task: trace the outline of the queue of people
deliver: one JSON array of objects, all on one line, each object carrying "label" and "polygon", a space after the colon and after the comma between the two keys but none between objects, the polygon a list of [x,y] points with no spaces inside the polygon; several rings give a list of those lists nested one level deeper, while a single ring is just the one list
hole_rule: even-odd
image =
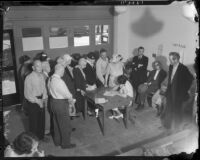
[{"label": "queue of people", "polygon": [[[125,97],[128,96],[134,98],[130,105],[133,103],[139,104],[135,110],[140,111],[144,108],[144,103],[149,93],[154,93],[153,100],[161,118],[164,127],[169,128],[174,125],[175,127],[182,122],[183,116],[181,116],[182,106],[184,102],[189,98],[187,93],[193,81],[193,76],[185,66],[179,62],[180,57],[178,53],[172,51],[169,55],[169,59],[171,64],[169,67],[169,73],[163,70],[161,62],[157,61],[153,62],[153,70],[147,75],[148,58],[144,54],[144,47],[138,47],[138,55],[133,58],[127,68],[126,63],[122,62],[123,56],[114,54],[109,60],[106,49],[100,49],[98,60],[97,58],[96,60],[93,52],[88,53],[86,57],[80,57],[77,64],[72,66],[71,65],[74,60],[69,54],[65,54],[57,58],[55,62],[51,66],[48,56],[43,52],[37,55],[32,64],[32,70],[28,75],[24,76],[24,99],[25,103],[23,108],[27,108],[27,114],[29,118],[29,130],[41,140],[47,142],[48,140],[47,136],[52,135],[55,146],[61,146],[61,148],[72,148],[77,145],[72,143],[70,139],[72,131],[75,131],[70,122],[72,117],[79,117],[84,112],[85,96],[87,90],[103,87],[108,87],[119,92],[120,95]],[[112,110],[112,116],[108,117],[111,119],[116,119],[123,118],[123,115],[118,107]],[[93,115],[95,109],[92,104],[88,104],[88,115]],[[168,84],[165,90],[163,92],[163,83],[167,76],[168,78]],[[161,106],[165,104],[161,112]],[[129,71],[125,71],[128,67]]]}]

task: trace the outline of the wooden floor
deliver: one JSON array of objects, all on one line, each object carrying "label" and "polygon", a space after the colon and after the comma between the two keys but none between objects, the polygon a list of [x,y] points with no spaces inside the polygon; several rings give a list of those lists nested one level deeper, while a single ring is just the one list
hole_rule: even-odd
[{"label": "wooden floor", "polygon": [[[71,149],[62,149],[59,147],[55,147],[52,140],[50,136],[50,142],[41,144],[41,148],[45,150],[46,155],[61,156],[113,156],[115,155],[144,156],[146,152],[145,151],[149,149],[147,145],[145,150],[143,150],[145,145],[155,142],[164,138],[167,136],[164,130],[160,129],[161,126],[159,118],[156,117],[156,111],[150,107],[146,107],[143,111],[139,112],[135,112],[133,107],[132,112],[132,120],[129,120],[129,127],[130,128],[126,129],[121,119],[118,123],[117,121],[106,118],[105,122],[106,124],[106,135],[104,136],[102,135],[97,119],[94,117],[90,117],[85,121],[82,116],[71,121],[72,125],[76,128],[76,131],[72,133],[71,138],[72,143],[76,143],[78,147]],[[8,134],[8,139],[12,142],[17,135],[28,128],[27,117],[21,112],[13,109],[10,114],[7,128],[11,131]]]}]

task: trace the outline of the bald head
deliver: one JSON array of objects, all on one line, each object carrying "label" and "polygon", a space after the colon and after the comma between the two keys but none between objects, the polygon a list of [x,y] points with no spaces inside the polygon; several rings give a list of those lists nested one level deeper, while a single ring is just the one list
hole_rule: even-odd
[{"label": "bald head", "polygon": [[33,64],[32,69],[36,72],[41,73],[42,71],[42,64],[40,60],[36,60],[32,62],[34,63]]},{"label": "bald head", "polygon": [[61,64],[57,64],[55,67],[55,72],[53,72],[61,77],[64,75],[64,66]]}]

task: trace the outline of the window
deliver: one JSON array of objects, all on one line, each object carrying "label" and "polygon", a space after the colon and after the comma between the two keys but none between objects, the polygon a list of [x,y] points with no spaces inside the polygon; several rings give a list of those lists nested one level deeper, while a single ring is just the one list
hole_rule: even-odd
[{"label": "window", "polygon": [[8,33],[4,33],[3,36],[4,36],[3,39],[3,58],[2,63],[4,68],[5,67],[13,66],[13,63],[12,54],[10,40],[10,35]]},{"label": "window", "polygon": [[80,46],[89,46],[90,44],[89,28],[89,26],[83,26],[81,27],[74,27],[74,45],[75,47]]},{"label": "window", "polygon": [[43,39],[41,31],[41,28],[23,28],[22,31],[22,37],[23,51],[41,50],[43,50],[44,46],[43,48]]},{"label": "window", "polygon": [[2,74],[2,95],[7,95],[16,93],[16,89],[15,78],[14,71],[12,70],[8,71],[3,71]]},{"label": "window", "polygon": [[109,43],[109,25],[95,25],[95,43],[96,45],[107,44]]},{"label": "window", "polygon": [[59,48],[67,48],[68,46],[68,30],[66,28],[58,27],[50,27],[50,31],[48,32],[50,32],[49,43],[50,49]]}]

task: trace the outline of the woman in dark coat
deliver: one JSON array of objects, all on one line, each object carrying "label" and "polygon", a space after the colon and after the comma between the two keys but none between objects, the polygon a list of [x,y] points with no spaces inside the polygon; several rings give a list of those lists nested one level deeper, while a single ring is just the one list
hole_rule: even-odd
[{"label": "woman in dark coat", "polygon": [[78,63],[78,64],[73,70],[74,79],[75,83],[76,92],[75,96],[76,94],[76,111],[77,113],[85,111],[84,110],[84,97],[86,89],[86,78],[84,73],[83,70],[86,66],[86,60],[83,58],[81,58]]}]

